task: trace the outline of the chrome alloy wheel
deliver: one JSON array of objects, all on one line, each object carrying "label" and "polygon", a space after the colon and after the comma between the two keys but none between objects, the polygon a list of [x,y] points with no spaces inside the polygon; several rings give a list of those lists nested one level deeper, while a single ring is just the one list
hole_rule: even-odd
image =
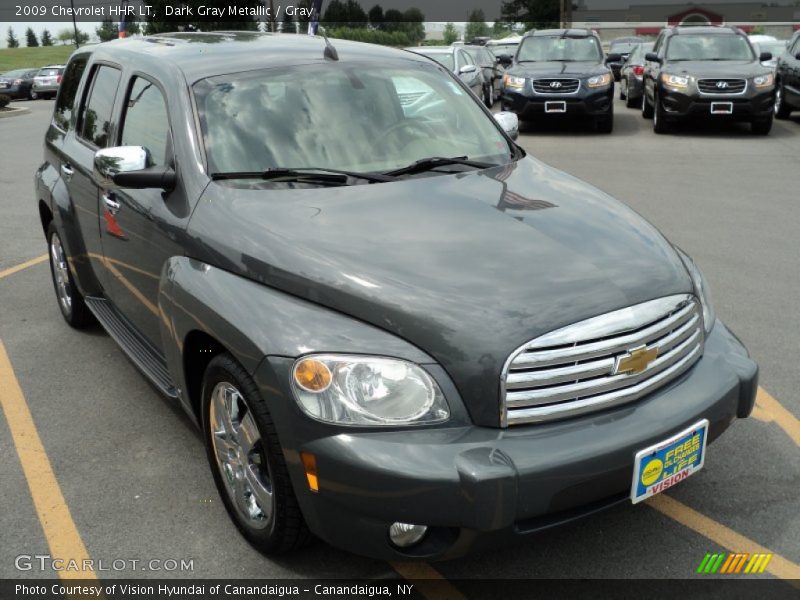
[{"label": "chrome alloy wheel", "polygon": [[71,314],[72,308],[72,293],[69,276],[67,261],[58,235],[52,235],[50,243],[50,259],[52,266],[58,300],[61,305],[62,309],[66,315]]},{"label": "chrome alloy wheel", "polygon": [[781,111],[782,106],[782,93],[781,88],[779,85],[776,90],[776,93],[774,105],[774,112],[777,116]]},{"label": "chrome alloy wheel", "polygon": [[270,525],[274,511],[274,496],[270,469],[265,456],[266,451],[252,413],[243,396],[231,383],[220,382],[212,390],[210,406],[210,425],[214,454],[218,468],[232,503],[250,526],[257,529],[263,529]]}]

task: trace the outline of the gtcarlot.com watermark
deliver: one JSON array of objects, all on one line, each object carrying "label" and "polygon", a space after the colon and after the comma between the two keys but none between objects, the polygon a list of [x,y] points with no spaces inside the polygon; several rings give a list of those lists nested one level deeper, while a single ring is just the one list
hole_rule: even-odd
[{"label": "gtcarlot.com watermark", "polygon": [[105,559],[84,559],[80,560],[55,558],[48,554],[22,554],[15,557],[14,566],[19,571],[54,572],[83,572],[92,571],[96,572],[123,571],[187,572],[194,572],[194,559],[159,559],[118,558],[109,560]]}]

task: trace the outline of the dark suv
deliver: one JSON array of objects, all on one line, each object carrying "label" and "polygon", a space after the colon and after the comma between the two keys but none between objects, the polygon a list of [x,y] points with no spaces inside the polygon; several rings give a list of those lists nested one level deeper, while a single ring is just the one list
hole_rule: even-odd
[{"label": "dark suv", "polygon": [[35,174],[35,197],[47,243],[57,303],[66,322],[78,328],[94,317],[167,400],[182,408],[202,431],[208,462],[223,503],[242,535],[263,552],[278,553],[302,546],[311,533],[353,552],[392,559],[455,557],[479,541],[515,539],[621,502],[639,502],[701,470],[709,443],[753,409],[758,369],[738,339],[716,318],[705,281],[692,260],[631,209],[591,186],[529,157],[513,142],[514,114],[492,115],[451,70],[417,54],[384,47],[308,36],[219,33],[168,34],[114,41],[78,50],[69,61],[44,143],[44,162]]},{"label": "dark suv", "polygon": [[779,119],[789,118],[791,111],[800,110],[800,30],[794,34],[787,47],[787,51],[778,58],[776,74],[775,116]]},{"label": "dark suv", "polygon": [[663,30],[658,37],[652,52],[646,53],[642,115],[646,118],[652,118],[654,131],[659,134],[668,131],[671,123],[679,119],[690,117],[749,121],[754,134],[767,135],[772,127],[775,93],[774,76],[771,69],[760,64],[772,58],[770,53],[756,54],[746,35],[738,28],[724,27],[688,26]]},{"label": "dark suv", "polygon": [[[522,120],[533,120],[551,116],[592,117],[598,132],[610,133],[613,128],[613,103],[614,79],[611,69],[606,65],[599,37],[592,31],[580,29],[561,29],[557,30],[540,30],[525,36],[521,42],[512,65],[504,76],[502,103],[504,110],[514,111]],[[619,60],[619,55],[609,55],[607,60]]]}]

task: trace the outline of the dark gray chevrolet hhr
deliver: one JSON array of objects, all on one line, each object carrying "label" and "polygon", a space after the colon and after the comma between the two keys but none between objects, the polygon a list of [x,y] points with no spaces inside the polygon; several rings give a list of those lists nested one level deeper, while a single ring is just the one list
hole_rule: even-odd
[{"label": "dark gray chevrolet hhr", "polygon": [[410,52],[308,36],[197,33],[164,35],[112,42],[76,51],[65,72],[34,185],[58,303],[66,322],[77,328],[96,318],[155,387],[183,407],[202,430],[214,479],[231,518],[245,537],[262,552],[277,553],[300,547],[312,534],[353,552],[384,558],[459,556],[481,542],[503,543],[624,501],[637,503],[678,483],[704,466],[708,443],[753,409],[758,368],[736,337],[716,318],[703,277],[690,259],[629,208],[593,187],[535,160],[515,144],[516,120],[511,114],[492,115],[459,80],[436,62]]}]

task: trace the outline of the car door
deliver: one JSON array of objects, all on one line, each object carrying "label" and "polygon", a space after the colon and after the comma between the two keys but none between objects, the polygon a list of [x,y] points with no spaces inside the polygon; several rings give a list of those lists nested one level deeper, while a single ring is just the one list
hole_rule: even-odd
[{"label": "car door", "polygon": [[800,107],[800,35],[797,35],[789,51],[786,55],[785,67],[784,84],[788,103],[793,107]]},{"label": "car door", "polygon": [[[105,259],[114,278],[110,299],[119,313],[157,349],[162,347],[158,301],[159,286],[162,268],[170,257],[184,254],[178,239],[185,228],[189,215],[181,190],[166,192],[160,189],[101,188],[101,201],[107,214],[113,216],[115,228],[103,241]],[[166,95],[157,81],[143,74],[134,74],[124,86],[115,146],[143,146],[148,152],[148,166],[175,166],[172,132],[170,125]]]},{"label": "car door", "polygon": [[[113,131],[111,116],[121,74],[120,66],[104,63],[95,63],[91,68],[80,98],[76,117],[72,118],[73,106],[68,93],[61,93],[54,112],[54,125],[48,133],[48,139],[62,139],[60,144],[54,144],[57,165],[74,211],[71,216],[78,227],[64,233],[71,239],[68,243],[70,255],[80,264],[87,261],[99,289],[81,290],[87,294],[103,293],[110,285],[109,274],[103,261],[101,222],[103,218],[98,202],[99,190],[93,176],[94,154],[98,149],[106,147]],[[87,65],[85,57],[82,62],[75,59],[70,65],[70,69],[82,69]],[[68,86],[74,85],[76,74],[67,70]],[[82,276],[81,281],[90,281]]]}]

